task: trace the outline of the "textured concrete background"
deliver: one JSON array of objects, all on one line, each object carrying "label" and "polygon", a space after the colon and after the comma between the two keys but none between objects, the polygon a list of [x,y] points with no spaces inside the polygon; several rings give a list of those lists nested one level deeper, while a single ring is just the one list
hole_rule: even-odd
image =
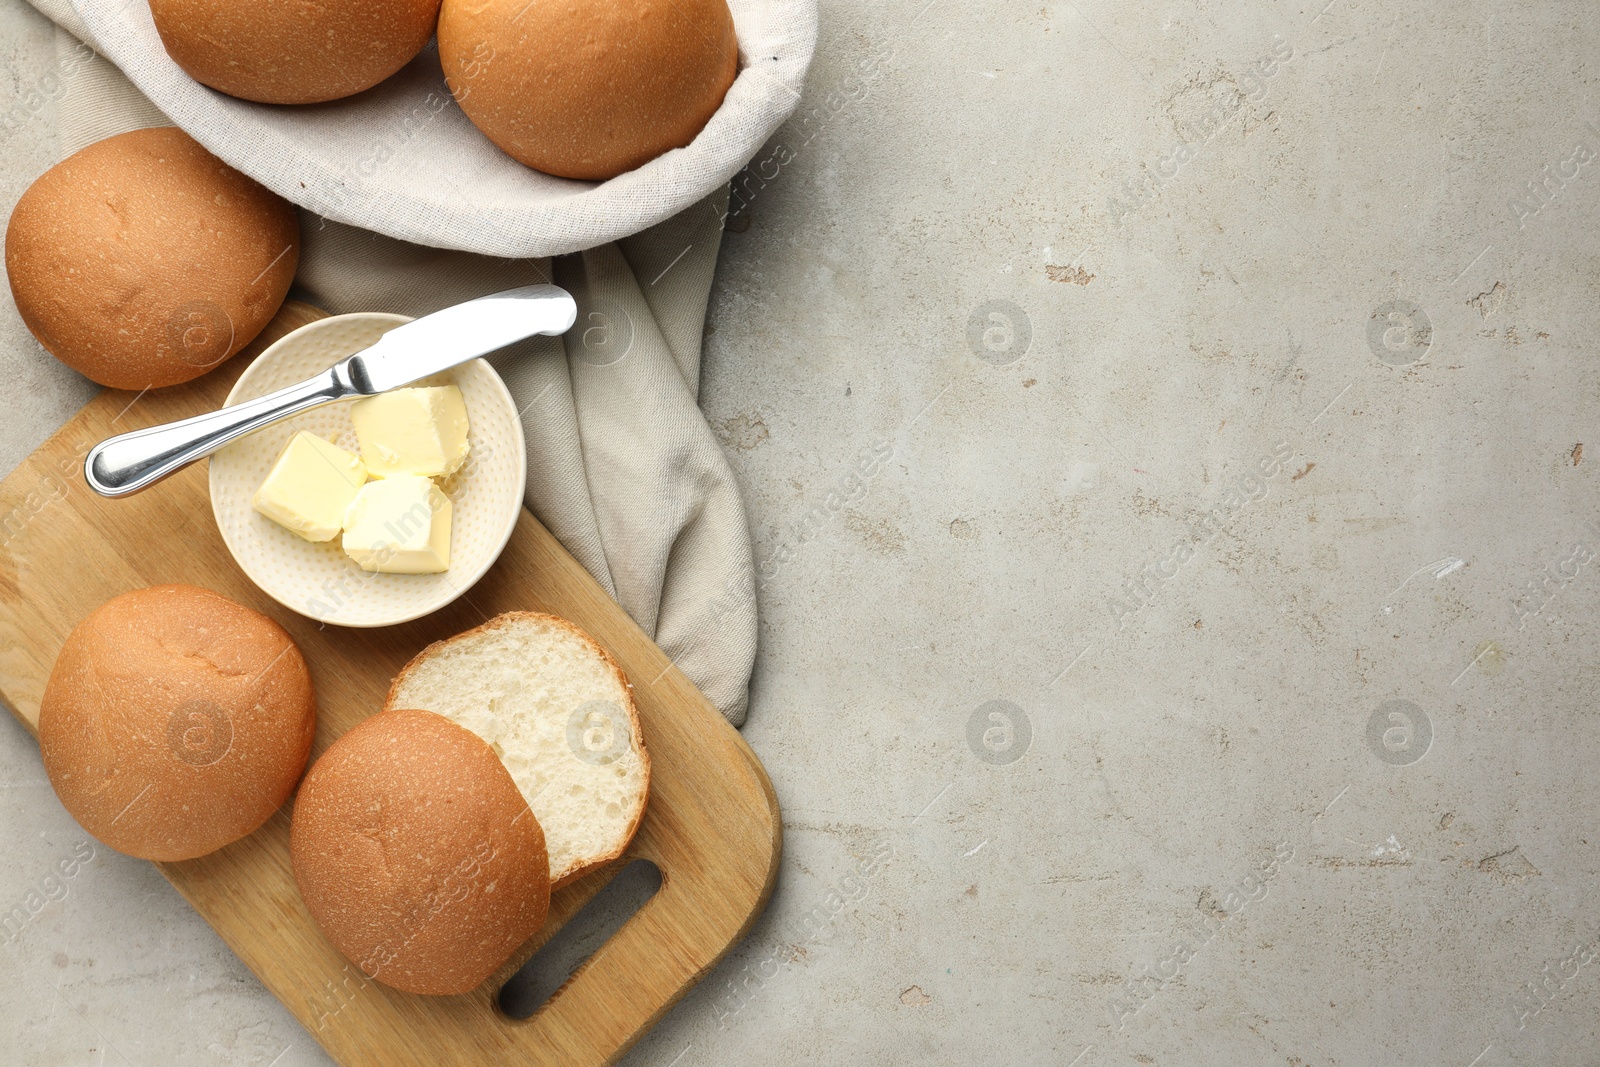
[{"label": "textured concrete background", "polygon": [[[747,734],[786,807],[786,855],[778,895],[751,937],[640,1044],[628,1064],[843,1063],[1235,1064],[1592,1064],[1600,993],[1593,691],[1600,579],[1594,365],[1600,200],[1599,23],[1586,3],[1332,4],[835,2],[802,109],[743,181],[713,300],[703,401],[745,485],[761,567],[762,643]],[[326,1063],[315,1044],[149,866],[100,849],[2,955],[6,1063]],[[20,899],[83,837],[52,798],[30,739],[3,724],[4,900]],[[85,387],[40,355],[8,306],[0,316],[0,361],[23,405],[2,427],[0,461],[7,470],[86,397]],[[24,99],[51,65],[44,21],[8,0],[0,8],[6,99]],[[53,157],[52,100],[0,134],[4,209]]]}]

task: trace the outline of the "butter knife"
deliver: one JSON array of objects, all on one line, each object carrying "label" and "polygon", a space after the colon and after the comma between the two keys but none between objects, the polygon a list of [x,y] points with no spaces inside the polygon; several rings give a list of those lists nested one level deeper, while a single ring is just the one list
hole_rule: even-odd
[{"label": "butter knife", "polygon": [[426,315],[384,333],[374,344],[308,380],[243,403],[184,420],[114,436],[97,444],[85,457],[85,479],[102,496],[119,497],[134,494],[232,442],[287,417],[327,403],[381,393],[420,380],[535,335],[560,335],[572,327],[577,314],[573,297],[557,286],[542,284],[513,289],[475,299]]}]

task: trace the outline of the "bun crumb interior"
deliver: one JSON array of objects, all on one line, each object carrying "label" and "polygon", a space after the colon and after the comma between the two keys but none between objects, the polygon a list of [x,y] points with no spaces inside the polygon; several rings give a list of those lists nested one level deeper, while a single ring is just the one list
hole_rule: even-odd
[{"label": "bun crumb interior", "polygon": [[617,664],[588,634],[562,619],[539,613],[517,612],[502,615],[477,628],[428,647],[399,672],[384,707],[422,708],[440,714],[482,738],[502,761],[543,828],[550,859],[552,882],[559,886],[621,856],[641,820],[649,787],[649,762],[631,689]]}]

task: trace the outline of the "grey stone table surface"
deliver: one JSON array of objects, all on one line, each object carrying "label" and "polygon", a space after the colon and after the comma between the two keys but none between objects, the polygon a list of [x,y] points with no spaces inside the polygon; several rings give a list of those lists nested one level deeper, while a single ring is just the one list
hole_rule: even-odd
[{"label": "grey stone table surface", "polygon": [[[1461,3],[1036,0],[975,6],[944,0],[830,1],[801,109],[741,180],[711,307],[703,401],[746,490],[760,568],[761,643],[747,735],[785,805],[785,857],[776,897],[751,936],[629,1055],[628,1064],[1176,1064],[1590,1064],[1600,1046],[1600,911],[1595,786],[1599,518],[1597,392],[1600,22],[1584,0]],[[327,1062],[316,1044],[149,866],[98,847],[0,954],[1,1062],[297,1065]],[[1,905],[23,900],[84,838],[52,797],[31,740],[0,725]],[[16,0],[4,0],[0,208],[54,158],[48,25]],[[15,404],[0,429],[0,466],[8,470],[89,395],[85,384],[40,353],[7,303],[0,311],[0,364]]]}]

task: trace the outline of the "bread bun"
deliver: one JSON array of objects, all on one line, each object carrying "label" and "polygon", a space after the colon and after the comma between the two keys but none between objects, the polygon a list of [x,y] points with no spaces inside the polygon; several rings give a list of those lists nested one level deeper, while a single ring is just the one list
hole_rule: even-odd
[{"label": "bread bun", "polygon": [[83,828],[110,847],[136,857],[173,862],[205,855],[253,832],[284,803],[304,770],[316,726],[315,697],[305,661],[289,635],[274,621],[215,592],[186,585],[164,585],[122,593],[95,610],[71,632],[55,662],[41,701],[38,734],[45,770],[59,800]]},{"label": "bread bun", "polygon": [[738,44],[725,0],[444,0],[438,23],[439,52],[448,85],[465,113],[493,143],[526,166],[567,178],[604,180],[633,169],[671,149],[687,146],[715,113],[738,72]]},{"label": "bread bun", "polygon": [[119,389],[139,390],[186,382],[210,370],[248,344],[276,314],[294,278],[300,247],[297,215],[291,205],[216,158],[179,129],[161,128],[130,131],[92,144],[48,170],[27,189],[11,214],[4,255],[12,292],[23,321],[48,352],[97,383]]},{"label": "bread bun", "polygon": [[477,628],[425,648],[395,677],[385,707],[422,707],[447,717],[492,745],[543,828],[549,852],[552,882],[558,888],[621,856],[638,827],[649,795],[650,764],[631,687],[615,661],[585,632],[563,619],[543,614],[512,611]]},{"label": "bread bun", "polygon": [[328,0],[318,3],[285,3],[280,0],[149,0],[150,12],[168,54],[177,65],[201,84],[242,99],[269,104],[305,104],[329,101],[356,94],[387,79],[415,57],[433,36],[440,0]]},{"label": "bread bun", "polygon": [[397,708],[372,716],[345,733],[316,762],[296,797],[291,834],[292,868],[307,908],[334,945],[369,977],[409,993],[458,995],[476,988],[545,922],[551,895],[544,835],[511,778],[489,747],[468,731],[431,712]]}]

